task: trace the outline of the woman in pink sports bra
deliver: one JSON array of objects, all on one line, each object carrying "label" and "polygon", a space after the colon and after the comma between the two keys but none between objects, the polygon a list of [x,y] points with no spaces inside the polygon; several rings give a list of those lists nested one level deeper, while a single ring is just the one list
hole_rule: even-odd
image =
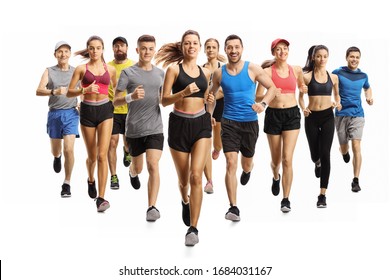
[{"label": "woman in pink sports bra", "polygon": [[[108,87],[111,83],[114,89],[116,86],[116,71],[114,67],[106,64],[103,57],[104,45],[103,40],[97,36],[91,36],[87,42],[87,48],[75,53],[89,59],[88,63],[79,65],[75,70],[70,83],[67,97],[76,97],[81,95],[82,101],[80,107],[80,125],[87,151],[88,157],[86,162],[88,174],[88,193],[90,197],[96,200],[97,211],[102,212],[111,207],[109,203],[104,197],[108,173],[108,163],[107,158],[113,122],[113,111],[114,107],[108,97]],[[97,193],[94,174],[96,164],[97,162],[98,184],[98,193]],[[81,88],[78,86],[81,81]]]},{"label": "woman in pink sports bra", "polygon": [[[264,122],[264,131],[267,135],[271,154],[271,168],[273,173],[272,184],[271,188],[273,195],[277,196],[280,191],[280,179],[282,180],[283,196],[281,203],[281,212],[288,213],[291,209],[289,198],[293,177],[293,169],[292,164],[294,151],[299,133],[301,117],[296,96],[296,89],[299,88],[301,92],[306,92],[307,88],[303,80],[303,74],[301,66],[292,66],[287,63],[289,51],[289,42],[284,39],[275,39],[271,45],[271,52],[274,56],[274,60],[265,61],[262,65],[267,74],[271,77],[277,88],[281,88],[281,94],[273,99],[266,110]],[[262,96],[264,92],[264,88],[259,86],[257,90],[257,96]],[[282,177],[279,173],[281,163],[282,165]]]}]

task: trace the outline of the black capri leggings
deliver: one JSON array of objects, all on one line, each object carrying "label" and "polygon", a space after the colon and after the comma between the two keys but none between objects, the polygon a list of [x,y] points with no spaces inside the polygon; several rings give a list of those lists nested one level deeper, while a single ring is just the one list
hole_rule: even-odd
[{"label": "black capri leggings", "polygon": [[320,159],[321,163],[321,167],[320,188],[327,188],[329,180],[330,172],[330,153],[333,140],[335,127],[334,122],[334,116],[333,111],[331,107],[322,111],[311,111],[311,114],[305,118],[305,130],[309,146],[312,161],[316,162]]}]

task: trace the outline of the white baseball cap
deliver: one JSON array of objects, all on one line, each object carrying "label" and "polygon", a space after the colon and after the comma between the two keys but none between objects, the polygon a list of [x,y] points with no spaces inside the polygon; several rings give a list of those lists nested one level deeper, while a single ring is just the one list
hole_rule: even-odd
[{"label": "white baseball cap", "polygon": [[70,50],[71,48],[70,44],[69,44],[65,41],[60,41],[56,43],[55,47],[55,51],[57,51],[61,46],[65,46],[69,47]]}]

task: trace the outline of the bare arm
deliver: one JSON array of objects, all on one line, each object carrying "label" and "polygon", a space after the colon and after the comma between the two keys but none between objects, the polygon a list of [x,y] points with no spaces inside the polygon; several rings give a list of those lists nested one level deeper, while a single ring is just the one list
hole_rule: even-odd
[{"label": "bare arm", "polygon": [[259,103],[260,102],[263,100],[265,90],[264,86],[261,85],[263,84],[258,83],[256,91],[256,95],[255,102]]},{"label": "bare arm", "polygon": [[221,80],[222,72],[220,68],[219,68],[214,71],[212,79],[212,85],[210,89],[209,87],[209,91],[210,95],[213,95],[213,102],[207,104],[207,111],[212,115],[215,108],[216,102],[216,96],[220,90],[222,91],[220,84]]},{"label": "bare arm", "polygon": [[299,97],[298,101],[300,109],[304,112],[305,112],[306,107],[305,103],[304,96],[307,92],[307,86],[310,82],[311,78],[311,72],[307,72],[309,73],[303,74],[303,78],[304,86],[301,86],[300,90],[299,88]]},{"label": "bare arm", "polygon": [[69,86],[67,94],[67,97],[76,97],[84,93],[83,89],[78,89],[80,88],[76,87],[78,83],[82,78],[84,74],[82,65],[78,65],[80,66],[77,66],[72,76]]},{"label": "bare arm", "polygon": [[[261,90],[267,89],[266,93],[264,95],[263,93],[262,102],[268,104],[274,99],[277,94],[278,90],[279,92],[281,90],[277,89],[271,78],[266,72],[265,70],[258,65],[254,65],[250,68],[254,67],[255,75],[255,80],[259,83],[258,87],[259,95]],[[261,89],[262,86],[265,89]],[[257,91],[256,94],[258,93]]]},{"label": "bare arm", "polygon": [[339,93],[339,80],[337,75],[333,74],[331,74],[331,78],[333,83],[333,92],[334,104],[335,102],[334,107],[336,107],[339,112],[342,109],[341,100]]},{"label": "bare arm", "polygon": [[365,89],[365,93],[366,101],[369,105],[373,105],[373,102],[372,91],[371,87],[367,89]]},{"label": "bare arm", "polygon": [[51,94],[51,90],[53,89],[47,89],[46,87],[48,83],[48,70],[47,67],[42,75],[40,82],[36,91],[36,95],[39,96],[50,96]]},{"label": "bare arm", "polygon": [[115,67],[114,67],[110,65],[106,65],[108,66],[108,70],[110,74],[111,85],[113,89],[115,89],[117,85],[116,72],[116,71]]}]

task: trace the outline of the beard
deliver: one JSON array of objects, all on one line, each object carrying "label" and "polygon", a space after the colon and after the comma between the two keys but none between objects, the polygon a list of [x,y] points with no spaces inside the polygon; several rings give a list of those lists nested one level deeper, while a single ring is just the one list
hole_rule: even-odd
[{"label": "beard", "polygon": [[114,56],[117,61],[122,61],[127,59],[127,53],[117,52],[119,53],[115,53]]}]

